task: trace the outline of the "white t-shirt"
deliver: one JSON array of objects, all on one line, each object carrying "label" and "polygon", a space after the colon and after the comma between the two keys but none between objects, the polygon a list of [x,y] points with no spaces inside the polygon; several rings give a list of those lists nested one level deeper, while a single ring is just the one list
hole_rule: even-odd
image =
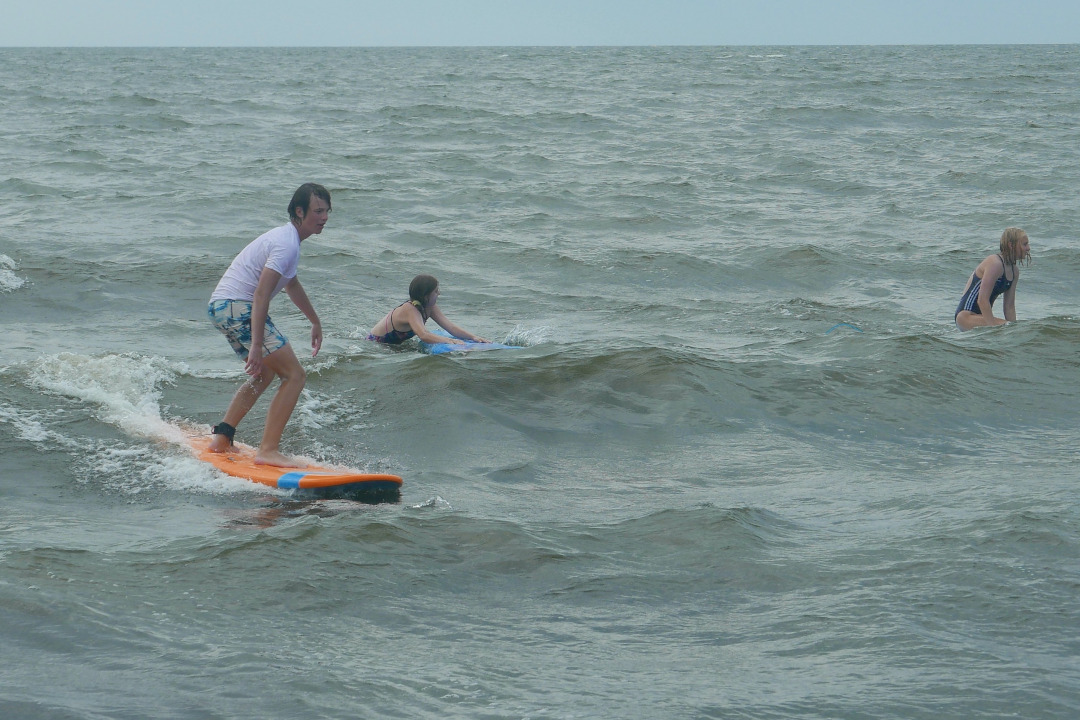
[{"label": "white t-shirt", "polygon": [[300,238],[295,226],[290,223],[264,233],[249,244],[236,256],[220,280],[211,297],[211,301],[228,300],[252,301],[263,269],[268,267],[282,275],[270,298],[275,296],[296,276],[300,252]]}]

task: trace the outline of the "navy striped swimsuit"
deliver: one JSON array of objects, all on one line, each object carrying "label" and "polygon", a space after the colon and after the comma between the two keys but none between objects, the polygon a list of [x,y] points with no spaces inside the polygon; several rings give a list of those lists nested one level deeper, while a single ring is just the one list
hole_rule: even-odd
[{"label": "navy striped swimsuit", "polygon": [[[978,305],[978,298],[982,280],[973,273],[966,289],[954,314],[954,319],[960,312],[966,310],[981,315],[981,311]],[[1004,270],[1005,265],[1003,257],[998,253],[998,257],[1002,260],[1003,271],[996,281],[990,296],[991,307],[998,297],[1012,286],[1013,281],[1007,279]]]}]

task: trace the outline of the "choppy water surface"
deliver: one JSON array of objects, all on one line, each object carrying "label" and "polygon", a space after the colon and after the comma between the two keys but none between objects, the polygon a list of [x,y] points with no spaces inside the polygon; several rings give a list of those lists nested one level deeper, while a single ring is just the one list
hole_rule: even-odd
[{"label": "choppy water surface", "polygon": [[[0,495],[0,715],[23,718],[593,718],[1073,718],[1080,712],[1077,421],[1080,138],[1080,47],[492,49],[0,50]],[[234,254],[256,235],[283,222],[291,190],[311,179],[332,190],[333,214],[325,232],[304,242],[300,276],[322,319],[326,340],[284,440],[286,451],[404,476],[401,503],[304,502],[225,477],[189,456],[179,438],[217,421],[244,371],[204,316],[207,297]],[[362,340],[420,271],[441,278],[441,307],[458,325],[522,349],[437,357]],[[951,317],[967,276],[1010,224],[1029,231],[1034,258],[1017,287],[1018,324],[961,335]],[[308,324],[283,295],[271,312],[303,356]],[[265,402],[239,429],[244,441],[258,442]]]}]

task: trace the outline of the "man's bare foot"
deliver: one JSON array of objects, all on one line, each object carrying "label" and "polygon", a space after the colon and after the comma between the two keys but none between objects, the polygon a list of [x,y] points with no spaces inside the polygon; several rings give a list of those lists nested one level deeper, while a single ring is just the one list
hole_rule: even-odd
[{"label": "man's bare foot", "polygon": [[219,434],[212,434],[210,443],[207,449],[211,452],[218,453],[228,452],[232,446],[230,439],[227,436]]},{"label": "man's bare foot", "polygon": [[255,455],[254,463],[258,465],[267,465],[279,467],[289,467],[302,468],[308,465],[304,462],[284,455],[278,451],[267,451],[265,452],[260,450]]}]

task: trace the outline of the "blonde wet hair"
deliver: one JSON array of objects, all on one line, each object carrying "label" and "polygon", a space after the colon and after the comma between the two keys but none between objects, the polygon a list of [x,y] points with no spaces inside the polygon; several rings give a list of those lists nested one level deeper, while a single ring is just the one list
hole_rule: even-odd
[{"label": "blonde wet hair", "polygon": [[1026,264],[1030,261],[1030,254],[1020,258],[1020,244],[1027,236],[1026,232],[1019,228],[1015,227],[1009,227],[1003,232],[1000,242],[1000,249],[1002,256],[1006,263],[1011,264],[1015,264],[1019,262]]}]

